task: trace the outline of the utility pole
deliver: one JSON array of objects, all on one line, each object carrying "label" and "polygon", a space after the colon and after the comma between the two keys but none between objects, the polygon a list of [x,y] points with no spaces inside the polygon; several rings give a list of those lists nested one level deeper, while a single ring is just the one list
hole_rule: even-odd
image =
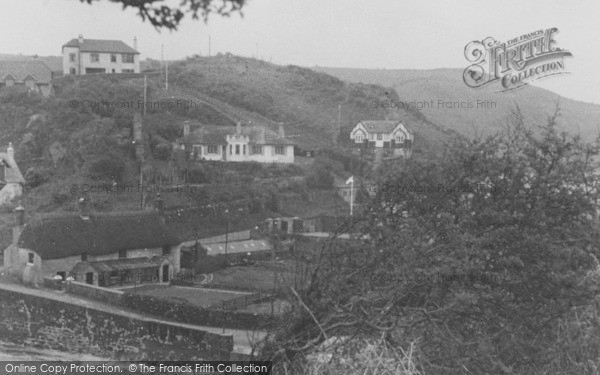
[{"label": "utility pole", "polygon": [[226,220],[226,225],[225,244],[225,255],[226,261],[228,264],[228,238],[229,224],[229,220],[228,209],[225,210]]},{"label": "utility pole", "polygon": [[337,136],[335,140],[336,145],[337,144],[339,140],[341,132],[341,105],[339,105],[338,108],[338,129]]},{"label": "utility pole", "polygon": [[168,90],[168,61],[169,60],[165,61],[165,69],[166,67],[165,74],[166,80],[165,85],[165,89]]},{"label": "utility pole", "polygon": [[211,54],[211,37],[212,36],[208,35],[208,55],[210,58]]},{"label": "utility pole", "polygon": [[146,114],[146,110],[147,92],[147,75],[144,75],[144,91],[143,96],[144,94],[143,112],[143,115],[145,118]]}]

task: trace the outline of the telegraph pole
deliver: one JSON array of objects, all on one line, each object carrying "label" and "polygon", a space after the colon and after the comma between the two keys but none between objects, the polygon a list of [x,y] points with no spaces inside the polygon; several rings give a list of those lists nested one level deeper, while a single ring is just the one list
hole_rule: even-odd
[{"label": "telegraph pole", "polygon": [[165,89],[168,90],[168,61],[169,60],[165,61],[165,66],[166,70],[165,73],[166,80],[165,85]]},{"label": "telegraph pole", "polygon": [[339,140],[341,132],[341,105],[339,105],[338,108],[338,131],[337,136],[335,142],[337,144]]},{"label": "telegraph pole", "polygon": [[211,54],[211,37],[212,36],[208,35],[208,55],[210,58]]}]

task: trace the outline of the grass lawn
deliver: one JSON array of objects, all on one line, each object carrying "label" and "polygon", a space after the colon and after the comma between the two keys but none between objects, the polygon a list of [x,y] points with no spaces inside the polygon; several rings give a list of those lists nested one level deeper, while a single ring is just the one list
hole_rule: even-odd
[{"label": "grass lawn", "polygon": [[158,285],[154,286],[149,286],[147,285],[140,288],[131,288],[126,291],[142,295],[146,295],[164,299],[168,299],[177,302],[181,302],[185,301],[204,308],[218,304],[223,301],[230,300],[243,295],[243,293],[237,292],[227,292],[202,288],[171,286],[162,286]]},{"label": "grass lawn", "polygon": [[218,271],[212,274],[213,278],[211,284],[220,287],[241,290],[269,292],[273,290],[277,290],[285,286],[294,285],[294,263],[290,260],[284,261],[258,262],[252,265],[229,267]]}]

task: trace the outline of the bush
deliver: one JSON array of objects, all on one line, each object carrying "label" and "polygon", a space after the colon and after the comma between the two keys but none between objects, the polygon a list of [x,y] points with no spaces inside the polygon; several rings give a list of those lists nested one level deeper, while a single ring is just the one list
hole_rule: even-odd
[{"label": "bush", "polygon": [[311,171],[306,178],[306,182],[307,186],[311,188],[322,189],[332,189],[334,182],[334,178],[330,170],[323,165],[319,164],[315,164],[314,168]]},{"label": "bush", "polygon": [[24,177],[26,181],[26,185],[30,188],[34,188],[39,186],[47,182],[51,178],[51,173],[48,169],[36,167],[32,167],[27,170]]},{"label": "bush", "polygon": [[88,176],[95,180],[113,181],[120,182],[121,180],[122,174],[125,168],[125,164],[122,159],[110,156],[105,156],[93,161],[88,164]]}]

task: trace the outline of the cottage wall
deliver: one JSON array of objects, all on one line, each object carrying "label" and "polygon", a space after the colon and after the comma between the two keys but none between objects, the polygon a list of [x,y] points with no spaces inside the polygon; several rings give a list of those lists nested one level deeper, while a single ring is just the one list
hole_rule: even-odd
[{"label": "cottage wall", "polygon": [[[52,277],[58,273],[56,272],[65,272],[67,275],[77,263],[81,262],[81,254],[71,256],[57,259],[49,259],[43,261],[43,275]],[[154,256],[162,256],[163,252],[162,248],[149,248],[147,249],[133,249],[127,251],[127,258],[131,258],[146,257],[151,258]],[[172,272],[175,274],[180,271],[180,245],[175,246],[171,246],[170,254],[167,257],[173,266]],[[88,255],[88,262],[110,260],[115,259],[119,259],[119,252],[114,252],[112,253],[94,256],[92,255]],[[79,281],[83,280],[84,275],[77,275]]]},{"label": "cottage wall", "polygon": [[22,195],[22,188],[21,184],[15,183],[7,183],[0,191],[0,204],[5,204],[9,202],[14,199],[14,198]]}]

